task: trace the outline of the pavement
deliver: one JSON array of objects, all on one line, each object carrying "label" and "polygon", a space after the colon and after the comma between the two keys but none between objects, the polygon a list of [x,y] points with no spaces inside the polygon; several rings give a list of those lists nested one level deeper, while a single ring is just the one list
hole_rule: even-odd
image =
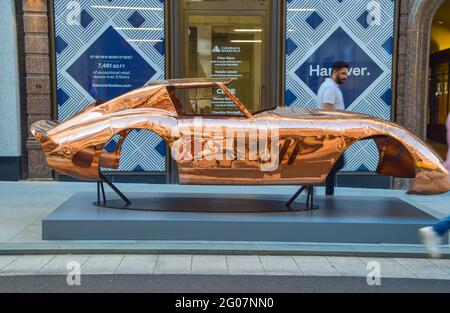
[{"label": "pavement", "polygon": [[[384,245],[309,243],[219,242],[194,242],[72,241],[42,241],[41,236],[43,218],[76,193],[96,190],[96,184],[88,183],[29,182],[10,183],[0,182],[0,290],[3,283],[11,281],[11,277],[20,276],[24,282],[31,277],[50,280],[67,275],[70,262],[79,264],[82,275],[90,276],[101,275],[126,275],[159,277],[165,275],[197,277],[204,275],[226,277],[250,277],[276,277],[280,279],[284,277],[325,277],[329,279],[364,278],[371,272],[369,265],[378,264],[383,278],[394,279],[393,283],[405,279],[413,281],[450,281],[450,247],[443,245],[444,260],[429,260],[422,245]],[[337,195],[353,195],[397,197],[438,218],[450,215],[450,194],[435,196],[407,196],[404,191],[338,188]],[[256,187],[219,187],[123,184],[118,187],[125,192],[186,193],[255,193]],[[296,191],[296,187],[257,187],[258,193],[291,195]],[[326,285],[324,280],[318,284]]]},{"label": "pavement", "polygon": [[[42,254],[139,254],[239,254],[301,255],[350,256],[389,257],[426,257],[425,251],[421,245],[354,244],[307,243],[259,242],[218,242],[128,241],[42,241],[42,219],[75,194],[79,192],[95,192],[97,186],[92,183],[32,182],[20,182],[16,183],[0,182],[0,255]],[[211,194],[215,193],[238,194],[253,194],[258,193],[291,196],[298,188],[281,186],[237,187],[153,185],[131,184],[119,184],[118,187],[126,193],[142,192],[167,193]],[[438,218],[450,215],[450,193],[437,196],[408,196],[404,191],[390,190],[338,188],[335,194],[346,196],[376,196],[397,197]],[[443,247],[444,257],[450,258],[450,247]],[[322,188],[317,188],[317,193],[323,193]]]}]

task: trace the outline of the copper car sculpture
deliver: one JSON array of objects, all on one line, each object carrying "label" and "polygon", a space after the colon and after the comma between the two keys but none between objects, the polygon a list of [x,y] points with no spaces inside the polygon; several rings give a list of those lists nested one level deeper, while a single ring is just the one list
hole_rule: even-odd
[{"label": "copper car sculpture", "polygon": [[[409,131],[391,122],[360,114],[335,110],[315,110],[281,107],[252,114],[227,87],[230,81],[206,79],[182,79],[178,80],[156,81],[103,104],[93,104],[77,115],[63,123],[52,121],[41,121],[32,125],[31,132],[40,144],[50,167],[59,172],[82,180],[97,181],[101,179],[101,168],[118,169],[120,162],[121,148],[128,134],[134,129],[144,129],[159,135],[169,146],[178,165],[179,180],[181,184],[248,185],[287,185],[306,186],[322,184],[336,162],[353,143],[362,140],[374,140],[379,148],[379,165],[376,173],[381,175],[415,179],[408,193],[421,194],[440,194],[450,190],[449,174],[442,159],[424,142]],[[200,88],[210,88],[221,91],[240,111],[241,115],[225,116],[204,116],[200,118],[191,107],[181,104],[177,91]],[[120,136],[116,152],[104,152],[105,145],[115,136]],[[252,153],[252,141],[257,148],[264,153]],[[261,136],[267,139],[262,149]]]}]

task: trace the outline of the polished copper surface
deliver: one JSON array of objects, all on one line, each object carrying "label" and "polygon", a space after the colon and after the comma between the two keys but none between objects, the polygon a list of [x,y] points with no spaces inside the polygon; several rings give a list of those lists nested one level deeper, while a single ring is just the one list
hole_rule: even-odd
[{"label": "polished copper surface", "polygon": [[[165,140],[171,149],[173,158],[178,162],[180,184],[251,185],[291,185],[322,184],[335,163],[345,151],[358,141],[373,139],[381,152],[377,172],[382,175],[415,179],[409,191],[416,194],[439,194],[450,190],[449,174],[441,158],[426,143],[409,131],[393,123],[365,115],[343,111],[295,109],[281,107],[253,115],[231,92],[226,86],[230,82],[205,79],[184,79],[156,82],[99,105],[92,105],[76,116],[65,122],[41,121],[32,125],[31,132],[41,145],[50,167],[59,172],[84,180],[98,181],[100,167],[115,169],[119,168],[121,147],[128,134],[135,129],[144,129],[155,133]],[[176,93],[176,89],[192,89],[197,88],[220,88],[242,112],[242,116],[195,117],[186,115]],[[103,152],[105,146],[116,134],[121,137],[116,151],[112,153]]]}]

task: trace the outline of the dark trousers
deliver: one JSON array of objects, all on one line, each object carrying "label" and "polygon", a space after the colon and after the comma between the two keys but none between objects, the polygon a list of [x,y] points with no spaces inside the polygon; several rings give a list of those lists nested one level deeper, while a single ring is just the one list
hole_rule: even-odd
[{"label": "dark trousers", "polygon": [[335,165],[330,172],[326,180],[326,195],[329,196],[333,196],[334,194],[336,182],[336,175],[340,170],[344,168],[345,164],[345,160],[343,155],[336,163]]}]

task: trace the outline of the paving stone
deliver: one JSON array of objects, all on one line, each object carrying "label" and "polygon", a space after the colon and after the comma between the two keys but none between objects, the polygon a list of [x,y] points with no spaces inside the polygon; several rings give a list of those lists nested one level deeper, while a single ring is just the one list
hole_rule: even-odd
[{"label": "paving stone", "polygon": [[80,269],[84,263],[89,259],[89,255],[58,255],[42,268],[40,269],[39,274],[48,275],[67,275],[72,269],[68,267],[71,262],[75,262],[79,264]]},{"label": "paving stone", "polygon": [[376,262],[380,265],[381,275],[382,278],[415,278],[414,274],[409,271],[403,266],[397,262],[393,259],[371,258],[362,258],[363,262],[367,264],[371,262]]},{"label": "paving stone", "polygon": [[258,256],[227,256],[227,262],[228,266],[229,274],[234,275],[264,275],[266,274],[263,267],[261,262]]},{"label": "paving stone", "polygon": [[16,259],[17,259],[17,256],[0,256],[0,271],[11,263]]},{"label": "paving stone", "polygon": [[224,256],[207,256],[197,255],[193,256],[192,267],[192,274],[197,274],[224,275],[228,273],[226,257]]},{"label": "paving stone", "polygon": [[158,257],[157,255],[129,255],[124,258],[115,272],[115,274],[137,274],[146,275],[153,274],[156,264]]},{"label": "paving stone", "polygon": [[260,259],[262,263],[264,269],[267,275],[293,276],[297,276],[302,275],[302,272],[295,262],[292,256],[261,256]]},{"label": "paving stone", "polygon": [[192,256],[188,255],[161,255],[158,259],[155,268],[154,274],[190,274],[191,272]]},{"label": "paving stone", "polygon": [[340,274],[337,270],[325,257],[305,256],[294,256],[293,258],[296,263],[302,272],[306,276],[340,276]]},{"label": "paving stone", "polygon": [[450,274],[435,264],[433,264],[430,260],[422,259],[416,259],[396,258],[395,260],[418,278],[423,279],[450,280]]},{"label": "paving stone", "polygon": [[432,263],[438,266],[444,270],[448,273],[450,274],[450,260],[430,260]]},{"label": "paving stone", "polygon": [[11,263],[5,267],[1,270],[0,275],[32,275],[38,273],[41,268],[42,268],[54,258],[54,256],[19,256]]},{"label": "paving stone", "polygon": [[81,269],[83,274],[114,274],[119,265],[123,261],[124,256],[120,255],[94,255],[89,257],[89,259],[83,264]]},{"label": "paving stone", "polygon": [[327,259],[337,270],[340,274],[344,276],[361,277],[366,277],[369,272],[366,265],[360,258],[348,257],[327,257]]}]

